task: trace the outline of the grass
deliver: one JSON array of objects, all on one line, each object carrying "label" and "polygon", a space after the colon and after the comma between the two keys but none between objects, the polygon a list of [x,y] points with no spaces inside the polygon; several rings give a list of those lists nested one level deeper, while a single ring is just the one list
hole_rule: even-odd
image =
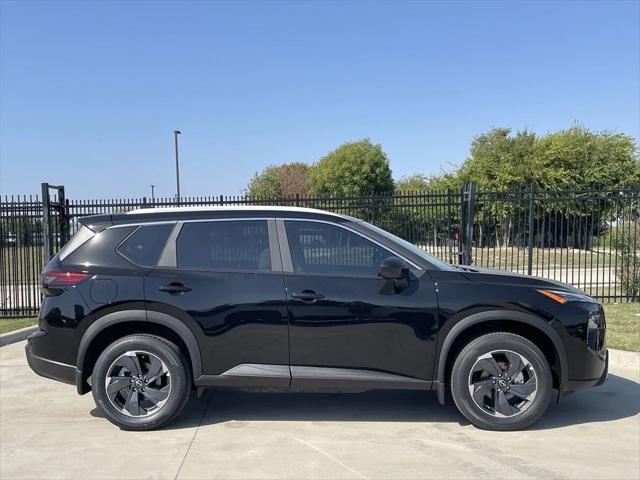
[{"label": "grass", "polygon": [[610,348],[633,351],[640,351],[640,303],[620,303],[618,304],[605,304],[604,306],[607,325],[607,346]]},{"label": "grass", "polygon": [[[598,267],[606,268],[615,262],[616,251],[609,249],[586,250],[569,248],[532,248],[532,261],[534,269],[542,269],[575,268],[586,269]],[[528,251],[526,247],[479,248],[475,247],[472,252],[474,260],[477,264],[489,267],[494,266],[507,269],[527,268],[528,260]]]},{"label": "grass", "polygon": [[6,333],[23,328],[35,325],[37,324],[37,317],[23,317],[21,318],[0,318],[0,334]]},{"label": "grass", "polygon": [[[640,351],[640,303],[620,303],[618,304],[604,304],[605,313],[607,324],[607,346],[610,348],[632,351]],[[29,326],[35,325],[38,320],[34,317],[26,317],[22,318],[0,318],[0,334],[8,332]]]}]

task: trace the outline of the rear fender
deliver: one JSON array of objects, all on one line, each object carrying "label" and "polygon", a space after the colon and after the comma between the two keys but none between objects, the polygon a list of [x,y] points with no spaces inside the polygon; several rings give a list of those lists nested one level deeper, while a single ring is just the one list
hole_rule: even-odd
[{"label": "rear fender", "polygon": [[88,352],[92,343],[102,331],[114,325],[129,322],[145,322],[164,326],[174,331],[188,348],[194,380],[202,376],[202,360],[199,345],[193,332],[181,321],[167,314],[155,311],[137,310],[125,310],[107,314],[91,324],[84,334],[79,345],[76,364],[76,385],[79,393],[86,393],[87,389],[84,380],[83,369]]}]

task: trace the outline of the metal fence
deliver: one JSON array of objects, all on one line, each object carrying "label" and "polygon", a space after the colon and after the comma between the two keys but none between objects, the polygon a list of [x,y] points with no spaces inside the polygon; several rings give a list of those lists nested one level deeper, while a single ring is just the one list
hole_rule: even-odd
[{"label": "metal fence", "polygon": [[640,194],[638,190],[594,191],[536,191],[530,188],[499,192],[478,191],[474,185],[467,185],[460,191],[405,192],[397,194],[323,198],[301,197],[275,198],[252,198],[240,196],[186,197],[177,202],[174,198],[91,200],[69,200],[64,197],[64,188],[43,183],[42,196],[6,196],[0,203],[0,316],[23,316],[36,314],[40,303],[40,273],[48,258],[63,245],[77,229],[78,219],[83,216],[127,211],[144,207],[244,205],[281,205],[311,207],[358,217],[400,236],[445,262],[504,269],[520,273],[539,276],[571,284],[604,302],[640,301]]},{"label": "metal fence", "polygon": [[603,301],[640,301],[640,198],[638,190],[598,191],[538,191],[530,189],[507,192],[480,192],[476,194],[472,238],[472,255],[474,265],[505,269],[520,273],[538,276],[570,284]]}]

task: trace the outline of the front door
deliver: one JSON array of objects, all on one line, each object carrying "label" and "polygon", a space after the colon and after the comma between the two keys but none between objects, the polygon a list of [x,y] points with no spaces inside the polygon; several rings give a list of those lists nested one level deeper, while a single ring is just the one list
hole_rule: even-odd
[{"label": "front door", "polygon": [[[411,271],[408,287],[398,293],[389,290],[387,281],[377,276],[382,260],[396,254],[340,224],[304,220],[278,220],[290,320],[290,359],[293,387],[364,387],[429,388],[436,346],[437,316],[437,302],[434,283],[426,272],[416,269]],[[284,261],[288,251],[291,261]]]}]

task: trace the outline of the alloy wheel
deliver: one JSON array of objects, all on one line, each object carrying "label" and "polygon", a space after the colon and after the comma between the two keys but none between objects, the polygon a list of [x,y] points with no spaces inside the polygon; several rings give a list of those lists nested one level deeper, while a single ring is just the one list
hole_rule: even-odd
[{"label": "alloy wheel", "polygon": [[171,392],[171,379],[169,371],[165,363],[154,354],[144,351],[128,351],[116,359],[109,368],[105,380],[105,391],[112,406],[125,415],[133,417],[145,417],[153,414],[162,408],[170,396]]},{"label": "alloy wheel", "polygon": [[537,392],[537,379],[535,371],[530,362],[521,354],[507,350],[495,350],[478,357],[471,370],[469,377],[469,392],[475,404],[485,412],[493,416],[501,418],[513,417],[522,413],[532,405]]}]

